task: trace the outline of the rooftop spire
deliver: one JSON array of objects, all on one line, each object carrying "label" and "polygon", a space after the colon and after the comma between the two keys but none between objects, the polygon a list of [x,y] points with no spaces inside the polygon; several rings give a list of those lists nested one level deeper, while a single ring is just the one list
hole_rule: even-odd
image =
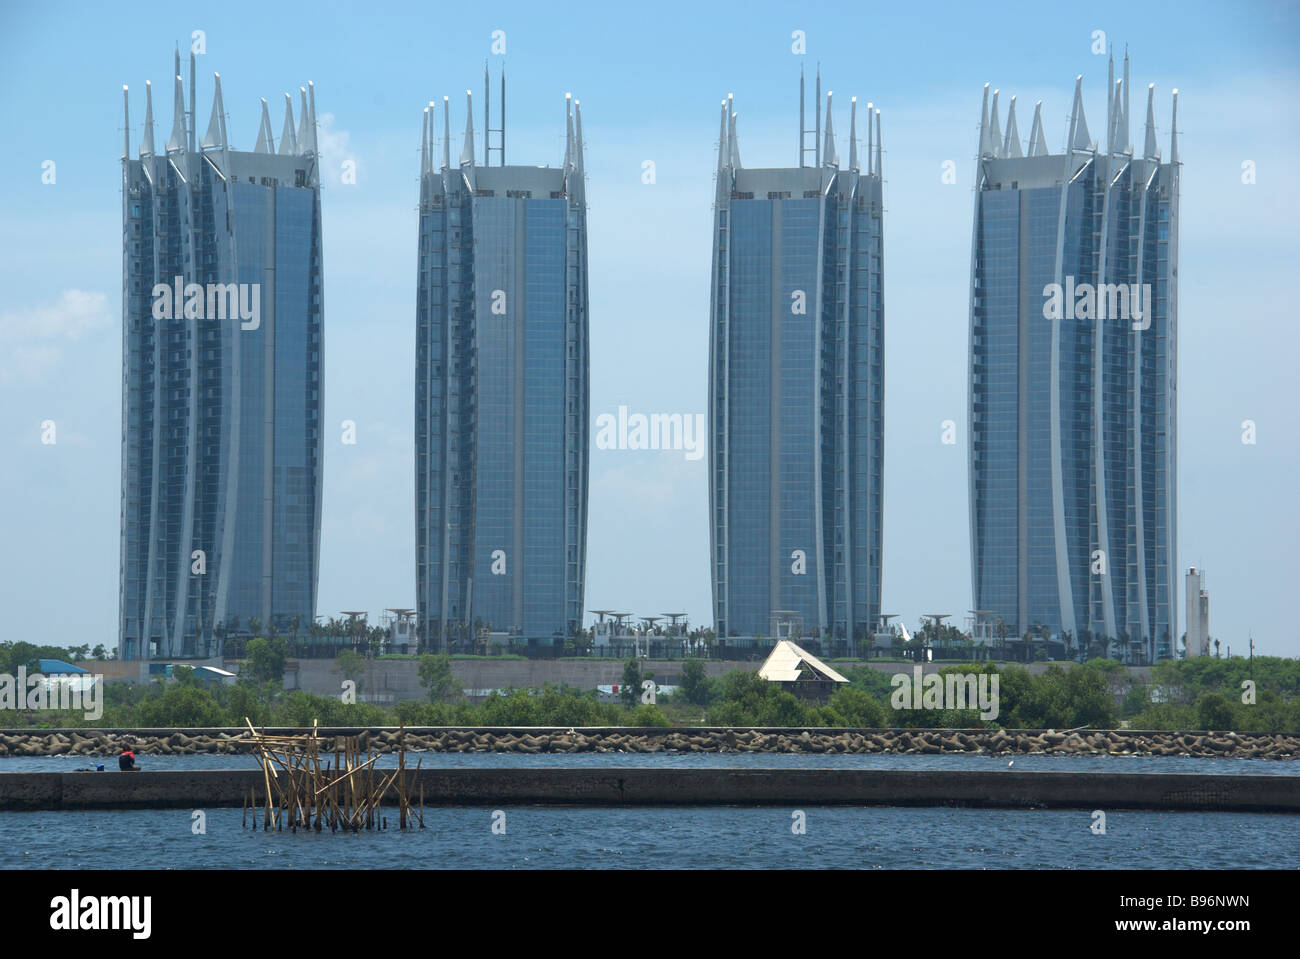
[{"label": "rooftop spire", "polygon": [[1108,153],[1116,152],[1115,134],[1116,114],[1118,107],[1118,99],[1116,95],[1116,82],[1114,72],[1114,63],[1113,52],[1110,52],[1108,60],[1107,119]]},{"label": "rooftop spire", "polygon": [[[1108,136],[1108,151],[1112,154],[1123,151],[1123,138],[1120,130],[1122,122],[1122,111],[1117,109],[1112,112],[1110,126],[1107,132]],[[1122,80],[1116,80],[1112,86],[1110,97],[1112,103],[1117,104],[1121,103],[1121,94]]]},{"label": "rooftop spire", "polygon": [[[177,72],[174,83],[174,114],[173,127],[165,148],[168,153],[185,150],[187,141],[185,119],[183,87],[181,76]],[[179,56],[177,52],[177,62],[179,62]]]},{"label": "rooftop spire", "polygon": [[304,155],[309,152],[308,147],[307,127],[309,118],[306,94],[306,88],[300,86],[300,110],[296,138],[300,153]]},{"label": "rooftop spire", "polygon": [[1034,115],[1031,126],[1028,156],[1032,157],[1049,155],[1049,151],[1046,141],[1041,116],[1042,99],[1036,102]]},{"label": "rooftop spire", "polygon": [[449,97],[444,96],[443,100],[444,114],[444,129],[442,169],[447,171],[450,167],[450,144],[449,121],[450,114],[449,103]]},{"label": "rooftop spire", "polygon": [[1016,118],[1016,97],[1012,95],[1008,112],[1007,127],[1002,152],[1003,157],[1022,157],[1022,151]]},{"label": "rooftop spire", "polygon": [[581,112],[580,101],[575,99],[574,104],[575,132],[575,172],[580,185],[585,175]]},{"label": "rooftop spire", "polygon": [[858,168],[856,131],[856,107],[857,101],[856,97],[851,97],[850,116],[851,116],[850,127],[850,140],[849,169],[856,172]]},{"label": "rooftop spire", "polygon": [[563,168],[566,173],[570,170],[574,161],[573,157],[574,149],[573,145],[574,135],[572,100],[572,93],[565,93],[565,102],[566,117],[565,124],[565,153],[563,163]]},{"label": "rooftop spire", "polygon": [[255,153],[269,153],[274,152],[274,144],[271,129],[267,101],[261,97],[261,111],[258,137],[254,149]]},{"label": "rooftop spire", "polygon": [[826,113],[823,154],[824,165],[838,166],[839,161],[835,145],[832,120],[832,103],[833,91],[828,91],[826,99]]},{"label": "rooftop spire", "polygon": [[868,175],[877,172],[873,168],[873,104],[869,102],[866,109],[867,114],[866,119],[867,135],[867,159]]},{"label": "rooftop spire", "polygon": [[467,114],[463,144],[459,161],[461,166],[468,165],[472,167],[474,163],[474,146],[473,142],[474,134],[473,128],[472,95],[471,90],[466,90]]},{"label": "rooftop spire", "polygon": [[1172,92],[1171,140],[1171,146],[1170,163],[1176,165],[1178,162],[1177,135],[1177,117],[1178,91],[1175,87]]},{"label": "rooftop spire", "polygon": [[875,147],[875,171],[877,176],[883,176],[882,155],[882,150],[883,138],[881,132],[881,115],[878,109],[875,112],[875,126],[876,130]]},{"label": "rooftop spire", "polygon": [[219,74],[214,73],[214,93],[212,110],[209,123],[201,144],[204,148],[217,146],[226,147],[223,131],[223,124],[224,108]]},{"label": "rooftop spire", "polygon": [[728,156],[733,169],[741,169],[741,161],[738,143],[737,128],[738,115],[733,108],[733,94],[728,94],[727,102],[729,115],[728,124]]},{"label": "rooftop spire", "polygon": [[[308,124],[308,130],[310,146],[310,152],[314,155],[319,156],[319,146],[317,134],[317,117],[315,99],[314,82],[309,80],[307,85],[310,116]],[[304,145],[305,153],[308,148]]]},{"label": "rooftop spire", "polygon": [[124,116],[124,127],[123,154],[122,158],[124,162],[130,157],[129,133],[130,126],[129,119],[129,105],[128,86],[124,84],[123,88]]},{"label": "rooftop spire", "polygon": [[1120,151],[1130,150],[1132,144],[1130,130],[1130,69],[1129,56],[1126,48],[1123,66],[1123,79],[1122,120],[1121,125],[1122,141],[1120,145]]},{"label": "rooftop spire", "polygon": [[1154,95],[1155,83],[1150,83],[1148,89],[1148,98],[1145,127],[1144,157],[1150,159],[1159,159],[1159,149],[1156,138],[1154,111]]},{"label": "rooftop spire", "polygon": [[421,160],[420,169],[422,175],[429,172],[429,145],[428,141],[430,122],[430,107],[426,106],[423,111],[423,121],[421,139]]},{"label": "rooftop spire", "polygon": [[728,117],[727,99],[722,99],[720,113],[720,125],[718,147],[718,172],[724,171],[730,164],[729,152]]},{"label": "rooftop spire", "polygon": [[993,156],[1001,157],[1002,136],[998,112],[999,90],[995,89],[993,93],[990,115],[990,128],[989,135]]},{"label": "rooftop spire", "polygon": [[1073,150],[1089,151],[1093,148],[1088,129],[1084,112],[1082,93],[1082,75],[1077,75],[1071,118],[1071,125],[1074,132],[1073,140],[1069,147]]},{"label": "rooftop spire", "polygon": [[980,156],[992,155],[993,151],[989,135],[989,94],[990,86],[987,82],[984,87],[981,115],[978,152]]},{"label": "rooftop spire", "polygon": [[295,126],[292,111],[292,97],[287,91],[284,95],[285,101],[285,113],[283,122],[279,152],[280,155],[297,155],[298,151],[295,132]]},{"label": "rooftop spire", "polygon": [[154,126],[151,90],[151,83],[146,80],[146,103],[145,126],[140,151],[140,156],[151,155],[155,154],[153,124]]},{"label": "rooftop spire", "polygon": [[189,77],[190,81],[188,122],[188,147],[191,152],[197,152],[196,138],[197,134],[196,91],[196,56],[192,48],[189,59]]}]

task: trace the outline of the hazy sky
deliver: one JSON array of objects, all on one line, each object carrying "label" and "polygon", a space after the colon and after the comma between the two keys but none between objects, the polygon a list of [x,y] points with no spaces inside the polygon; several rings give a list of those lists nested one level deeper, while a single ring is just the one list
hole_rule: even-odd
[{"label": "hazy sky", "polygon": [[[564,93],[582,100],[588,176],[592,418],[626,404],[633,412],[704,413],[706,401],[711,210],[719,99],[735,93],[742,160],[750,167],[796,164],[799,65],[834,92],[838,153],[847,161],[849,96],[881,108],[886,151],[884,606],[914,626],[921,613],[971,608],[965,421],[972,180],[983,82],[1018,97],[1022,137],[1040,98],[1049,146],[1062,149],[1074,77],[1081,72],[1093,138],[1104,132],[1106,57],[1093,54],[1095,30],[1133,57],[1133,139],[1140,144],[1146,84],[1155,82],[1161,150],[1168,156],[1170,88],[1180,89],[1181,223],[1179,381],[1179,564],[1207,570],[1213,634],[1241,653],[1252,630],[1261,654],[1300,654],[1292,592],[1300,582],[1297,548],[1297,335],[1289,285],[1297,270],[1300,12],[1294,4],[1113,3],[976,5],[676,4],[183,4],[130,14],[103,4],[18,5],[0,5],[0,185],[0,596],[13,624],[5,637],[57,644],[117,643],[121,410],[121,85],[131,86],[132,152],[140,144],[146,78],[159,90],[156,133],[169,132],[171,52],[202,29],[197,114],[206,128],[214,71],[221,74],[233,145],[252,149],[260,105],[314,80],[323,149],[326,438],[320,612],[414,606],[413,424],[418,154],[422,106],[452,96],[452,156],[459,154],[466,88],[473,88],[480,132],[483,64],[508,65],[508,162],[559,165],[563,155]],[[705,462],[678,452],[592,451],[586,606],[649,614],[686,609],[693,624],[710,624]],[[338,425],[355,420],[358,443],[344,446]],[[941,443],[941,421],[958,423],[958,443]],[[490,54],[495,30],[505,31],[506,57]],[[792,53],[793,31],[805,31],[807,56]],[[1257,443],[1242,443],[1242,421],[1254,420]],[[356,162],[356,184],[339,182],[346,160]],[[41,443],[43,421],[54,420],[56,443]],[[956,164],[957,184],[941,182],[947,160]],[[643,161],[655,162],[655,183],[642,183]]]}]

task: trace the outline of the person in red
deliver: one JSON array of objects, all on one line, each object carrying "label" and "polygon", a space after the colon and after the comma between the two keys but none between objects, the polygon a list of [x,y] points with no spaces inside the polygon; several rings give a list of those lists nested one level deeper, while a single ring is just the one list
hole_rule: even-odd
[{"label": "person in red", "polygon": [[119,767],[120,771],[136,771],[135,760],[135,754],[128,746],[119,756]]}]

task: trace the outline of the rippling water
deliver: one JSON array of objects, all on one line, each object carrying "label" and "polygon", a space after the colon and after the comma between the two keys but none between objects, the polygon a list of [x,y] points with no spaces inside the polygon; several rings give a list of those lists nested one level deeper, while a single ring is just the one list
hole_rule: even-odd
[{"label": "rippling water", "polygon": [[356,835],[274,832],[241,828],[242,809],[208,810],[206,835],[193,835],[189,810],[0,814],[0,836],[7,868],[213,868],[236,869],[361,868],[847,868],[1105,869],[1110,868],[1300,868],[1300,817],[1280,815],[1119,811],[1108,814],[1106,835],[1093,835],[1089,811],[849,807],[805,807],[806,834],[793,834],[793,809],[721,807],[651,808],[594,808],[506,806],[504,835],[492,834],[493,811],[485,808],[426,809],[426,829],[403,833],[395,828]]},{"label": "rippling water", "polygon": [[[1300,868],[1300,815],[1118,811],[1108,813],[1106,835],[1093,835],[1089,811],[852,807],[805,807],[806,835],[792,833],[792,809],[723,807],[645,808],[506,806],[506,835],[492,834],[492,810],[481,808],[429,808],[425,830],[372,832],[355,835],[271,833],[241,828],[242,809],[207,809],[207,834],[194,836],[190,810],[149,811],[0,813],[0,843],[14,852],[3,860],[8,868],[561,868],[1088,868]],[[660,753],[550,754],[408,752],[408,762],[438,767],[625,766],[693,766],[723,768],[838,768],[987,770],[1008,768],[1010,758],[972,755]],[[1015,756],[1014,769],[1070,771],[1295,774],[1300,764],[1286,761],[1115,756]],[[251,756],[141,756],[145,769],[208,769],[253,768]],[[84,757],[0,758],[0,772],[79,769],[90,765]],[[397,757],[385,754],[378,764],[392,767]]]}]

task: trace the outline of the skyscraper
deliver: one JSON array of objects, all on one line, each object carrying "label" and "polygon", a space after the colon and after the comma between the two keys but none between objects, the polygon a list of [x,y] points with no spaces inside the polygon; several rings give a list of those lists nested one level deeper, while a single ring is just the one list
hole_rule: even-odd
[{"label": "skyscraper", "polygon": [[449,101],[443,98],[442,166],[436,166],[434,103],[425,110],[421,166],[416,362],[416,461],[417,607],[421,641],[435,650],[470,641],[481,628],[545,646],[561,642],[581,627],[585,570],[588,464],[588,319],[586,218],[580,105],[566,96],[566,151],[561,167],[505,166],[504,76],[500,127],[492,130],[484,102],[483,164],[476,163],[471,99],[467,90],[464,138],[457,165],[451,163]]},{"label": "skyscraper", "polygon": [[[826,96],[825,128],[804,129],[802,77],[798,167],[758,169],[742,167],[731,97],[723,102],[714,213],[709,396],[711,581],[716,629],[720,637],[808,633],[834,643],[863,640],[875,630],[880,611],[883,451],[883,243],[880,114],[867,104],[867,171],[859,170],[856,98],[851,103],[848,165],[841,168],[832,127],[831,93]],[[814,113],[821,107],[819,77]]]},{"label": "skyscraper", "polygon": [[316,600],[320,528],[322,437],[321,429],[322,269],[314,89],[300,88],[300,113],[296,125],[289,93],[277,148],[265,99],[255,150],[238,152],[227,135],[220,77],[216,76],[211,118],[200,142],[195,122],[194,59],[191,55],[188,112],[176,54],[172,129],[161,149],[155,142],[151,88],[146,87],[145,125],[137,159],[131,156],[128,100],[123,152],[123,409],[119,655],[123,658],[201,656],[215,653],[223,637],[247,630],[252,620],[289,629],[311,625]]},{"label": "skyscraper", "polygon": [[1122,80],[1108,82],[1106,148],[1090,137],[1078,77],[1063,153],[1050,153],[1038,103],[1024,152],[1012,98],[1003,135],[999,126],[998,93],[985,87],[980,133],[971,269],[969,416],[969,483],[974,601],[983,616],[1000,621],[1009,639],[1046,630],[1068,650],[1141,662],[1172,655],[1176,636],[1176,345],[1179,170],[1175,89],[1168,158],[1161,159],[1155,124],[1154,83],[1148,89],[1143,150],[1139,155],[1129,137],[1130,66],[1125,55]]}]

